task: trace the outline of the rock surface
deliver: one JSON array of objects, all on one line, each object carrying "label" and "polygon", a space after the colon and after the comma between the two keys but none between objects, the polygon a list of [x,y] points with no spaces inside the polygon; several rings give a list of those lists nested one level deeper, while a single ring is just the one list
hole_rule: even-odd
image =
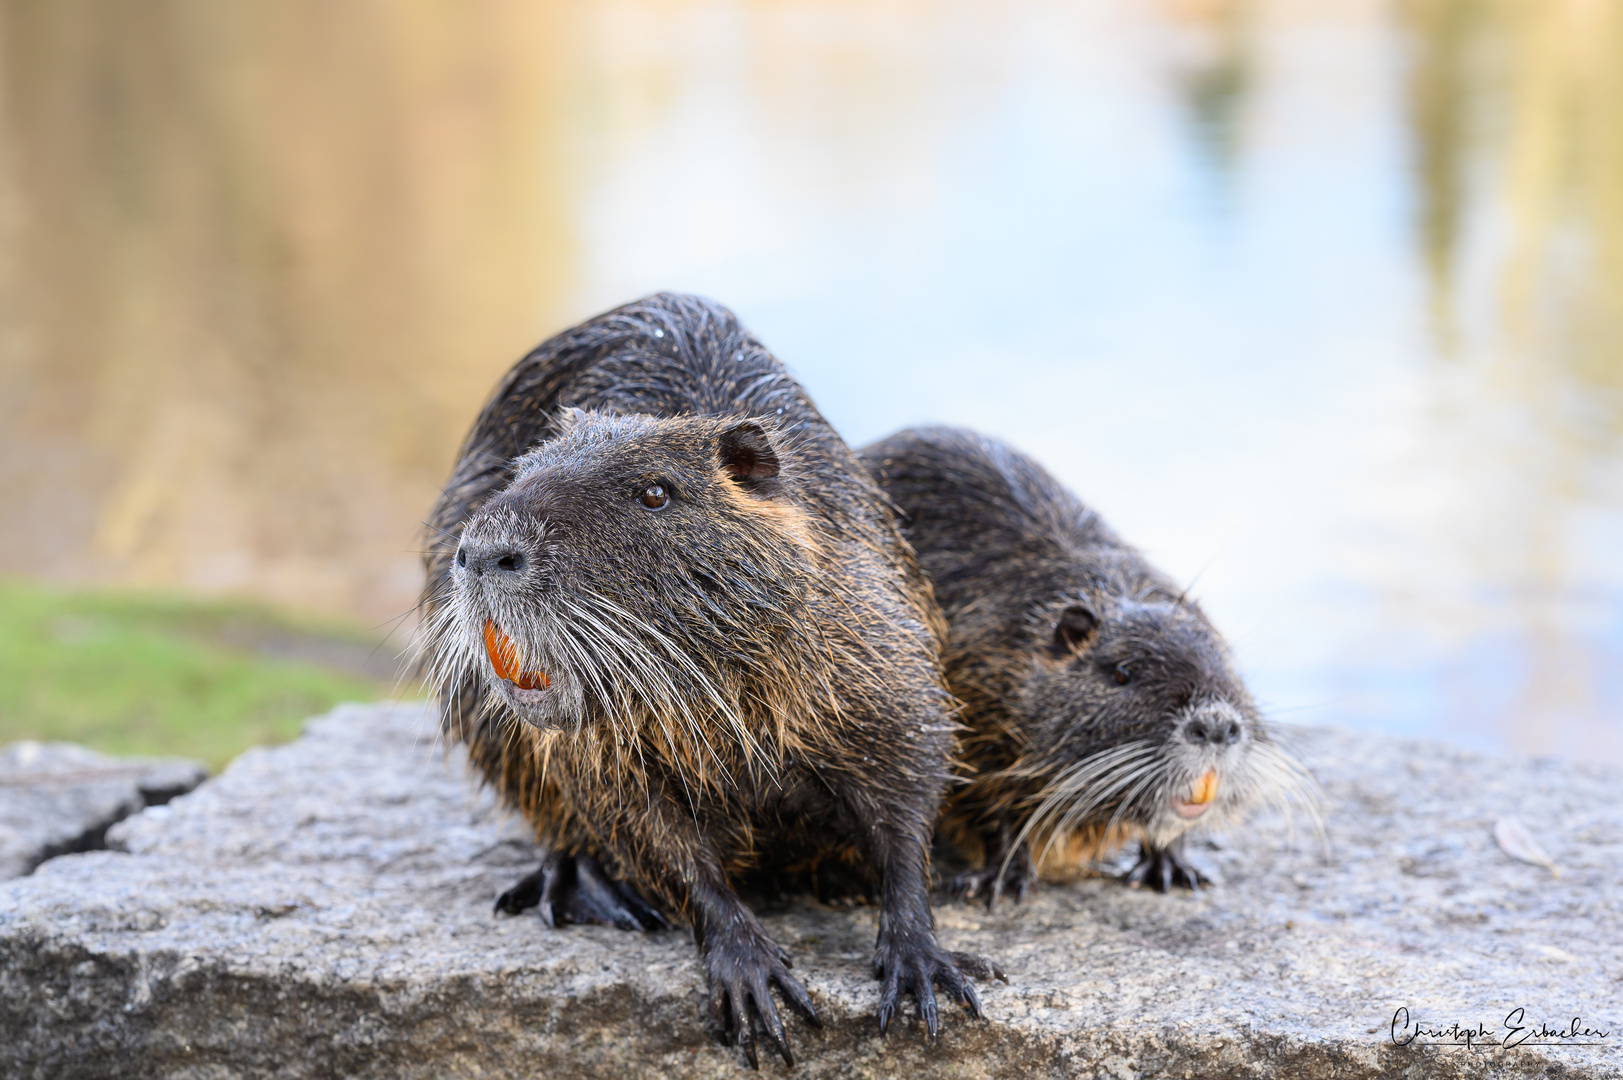
[{"label": "rock surface", "polygon": [[100,848],[108,827],[145,807],[161,804],[198,786],[208,775],[201,763],[174,759],[111,758],[75,744],[22,741],[0,747],[0,880],[25,875],[46,860],[59,855]]},{"label": "rock surface", "polygon": [[[1582,765],[1486,758],[1432,744],[1305,730],[1296,745],[1325,788],[1331,860],[1311,840],[1288,845],[1284,823],[1273,816],[1192,853],[1223,880],[1197,897],[1130,891],[1108,878],[1041,888],[1023,904],[993,913],[943,900],[937,914],[946,944],[997,956],[1012,982],[983,987],[984,1024],[948,1008],[940,1041],[929,1044],[911,1016],[881,1039],[872,1021],[877,989],[865,970],[875,928],[872,909],[837,911],[800,901],[765,914],[765,925],[786,946],[828,1026],[817,1033],[790,1019],[800,1077],[1614,1077],[1623,1074],[1623,812],[1618,774]],[[537,859],[523,829],[470,789],[458,759],[431,748],[432,720],[417,706],[349,706],[316,720],[297,744],[250,751],[196,792],[134,816],[111,830],[112,850],[60,857],[0,887],[0,1071],[6,1077],[722,1077],[743,1075],[737,1052],[708,1042],[700,1022],[703,985],[686,932],[640,936],[597,927],[549,930],[535,916],[495,917],[491,901]],[[1393,1044],[1388,1031],[1399,1006],[1428,1026],[1483,1024],[1502,1040],[1511,1008],[1525,1007],[1526,1025],[1564,1026],[1576,1015],[1606,1036],[1575,1040],[1593,1045],[1492,1048]],[[1563,874],[1514,860],[1494,845],[1494,821],[1511,812],[1524,819]]]}]

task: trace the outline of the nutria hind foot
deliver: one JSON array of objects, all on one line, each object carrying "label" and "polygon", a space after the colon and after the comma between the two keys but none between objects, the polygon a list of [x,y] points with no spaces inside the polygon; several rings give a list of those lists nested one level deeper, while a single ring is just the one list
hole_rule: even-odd
[{"label": "nutria hind foot", "polygon": [[571,924],[592,924],[612,926],[625,930],[649,932],[669,927],[668,921],[628,884],[611,878],[594,858],[586,854],[568,855],[548,851],[540,867],[497,897],[494,908],[496,912],[516,915],[532,907],[538,907],[540,915],[550,928]]},{"label": "nutria hind foot", "polygon": [[1001,969],[987,958],[972,954],[950,952],[940,947],[929,935],[890,935],[877,946],[873,962],[874,974],[882,983],[878,1016],[880,1034],[884,1034],[899,1010],[901,993],[905,991],[913,997],[932,1041],[938,1036],[939,1021],[935,992],[937,984],[977,1019],[985,1018],[971,978],[1008,980]]},{"label": "nutria hind foot", "polygon": [[1035,879],[1035,873],[1029,852],[1023,842],[1012,858],[1008,859],[1006,865],[1002,857],[988,858],[985,866],[978,870],[966,871],[955,876],[948,887],[955,898],[969,903],[981,897],[987,910],[992,912],[1000,896],[1008,896],[1016,906],[1021,902]]},{"label": "nutria hind foot", "polygon": [[1146,842],[1141,842],[1140,858],[1123,878],[1128,887],[1136,889],[1148,883],[1165,895],[1175,884],[1185,887],[1197,894],[1202,886],[1213,884],[1211,880],[1183,856],[1183,838],[1179,837],[1165,848],[1156,847]]},{"label": "nutria hind foot", "polygon": [[757,929],[746,927],[732,934],[710,940],[704,954],[710,991],[710,1016],[713,1035],[725,1045],[739,1045],[744,1051],[751,1068],[758,1070],[757,1029],[791,1068],[794,1064],[785,1029],[770,992],[774,985],[785,1002],[815,1029],[824,1027],[804,989],[789,971],[791,965],[787,953]]}]

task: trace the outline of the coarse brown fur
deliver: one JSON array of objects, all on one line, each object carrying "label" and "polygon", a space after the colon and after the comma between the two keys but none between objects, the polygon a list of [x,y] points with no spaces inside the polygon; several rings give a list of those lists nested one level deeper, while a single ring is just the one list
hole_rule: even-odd
[{"label": "coarse brown fur", "polygon": [[1197,604],[1031,459],[991,439],[957,428],[906,430],[859,452],[895,506],[950,624],[945,660],[950,689],[963,701],[965,780],[951,795],[939,829],[985,866],[956,880],[956,891],[992,902],[1007,888],[1018,899],[1033,876],[1067,880],[1132,838],[1141,841],[1142,855],[1128,882],[1197,887],[1201,876],[1180,854],[1185,830],[1228,820],[1257,796],[1299,795],[1312,808],[1311,779],[1278,745],[1232,665],[1226,645]]},{"label": "coarse brown fur", "polygon": [[[627,879],[693,927],[710,980],[712,1017],[720,1033],[743,1042],[753,1063],[755,1024],[788,1059],[788,1049],[768,984],[811,1020],[816,1018],[786,959],[734,892],[734,879],[846,848],[857,850],[881,907],[874,971],[883,981],[879,1012],[882,1029],[909,992],[935,1032],[934,983],[978,1013],[974,991],[958,968],[970,959],[938,947],[928,907],[926,849],[949,771],[954,704],[944,687],[938,652],[944,627],[930,590],[873,481],[780,363],[723,308],[695,297],[661,294],[607,313],[546,341],[507,374],[473,428],[433,518],[425,594],[426,662],[440,691],[444,725],[504,799],[524,813],[553,854],[509,911],[540,902],[549,918],[570,919],[568,889],[597,888],[604,921],[644,926],[633,892],[602,892],[604,880]],[[511,638],[519,669],[547,682],[540,690],[499,675],[484,644],[487,622]]]}]

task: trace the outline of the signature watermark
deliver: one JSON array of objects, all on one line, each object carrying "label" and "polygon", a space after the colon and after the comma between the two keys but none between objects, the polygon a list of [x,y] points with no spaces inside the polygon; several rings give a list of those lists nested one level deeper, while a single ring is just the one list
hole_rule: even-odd
[{"label": "signature watermark", "polygon": [[1391,1043],[1397,1046],[1424,1045],[1452,1048],[1483,1049],[1487,1048],[1610,1046],[1611,1032],[1585,1023],[1579,1015],[1553,1025],[1547,1022],[1528,1020],[1526,1007],[1512,1008],[1498,1029],[1482,1023],[1454,1021],[1445,1025],[1425,1022],[1413,1018],[1408,1007],[1399,1007],[1393,1014],[1390,1029]]}]

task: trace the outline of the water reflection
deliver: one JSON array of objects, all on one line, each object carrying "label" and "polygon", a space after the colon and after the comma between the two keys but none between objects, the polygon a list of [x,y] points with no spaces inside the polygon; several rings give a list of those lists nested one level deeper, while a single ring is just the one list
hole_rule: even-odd
[{"label": "water reflection", "polygon": [[3,4],[6,338],[3,364],[0,571],[252,591],[296,603],[387,617],[406,608],[415,583],[412,530],[445,473],[452,449],[497,372],[562,317],[572,268],[569,42],[556,32],[569,21],[540,5],[442,6],[134,3]]},{"label": "water reflection", "polygon": [[1623,760],[1623,73],[1623,6],[1574,0],[1097,0],[1087,3],[735,2],[437,5],[0,3],[0,572],[239,590],[381,620],[409,607],[416,582],[415,532],[480,397],[516,354],[561,324],[655,287],[696,288],[734,305],[793,366],[853,443],[920,419],[973,423],[1033,450],[1206,599],[1266,699],[1284,716],[1446,735],[1490,746]]},{"label": "water reflection", "polygon": [[1239,168],[1246,105],[1256,77],[1252,19],[1254,4],[1246,0],[1207,0],[1203,2],[1172,5],[1169,12],[1188,29],[1185,46],[1188,52],[1180,80],[1194,145],[1204,160],[1204,167],[1218,183],[1220,193],[1225,195]]},{"label": "water reflection", "polygon": [[1623,8],[1577,2],[1525,4],[1429,0],[1406,5],[1405,17],[1414,52],[1410,91],[1418,182],[1418,241],[1429,275],[1430,307],[1437,339],[1427,374],[1435,422],[1423,452],[1450,476],[1454,497],[1440,500],[1413,540],[1431,539],[1458,568],[1447,582],[1429,574],[1409,587],[1397,617],[1425,622],[1434,640],[1450,625],[1472,630],[1435,662],[1456,730],[1512,731],[1514,744],[1584,754],[1588,745],[1615,759],[1623,753],[1618,721],[1623,709],[1617,673],[1623,635],[1619,455],[1623,416],[1623,88],[1614,60],[1623,46]]}]

